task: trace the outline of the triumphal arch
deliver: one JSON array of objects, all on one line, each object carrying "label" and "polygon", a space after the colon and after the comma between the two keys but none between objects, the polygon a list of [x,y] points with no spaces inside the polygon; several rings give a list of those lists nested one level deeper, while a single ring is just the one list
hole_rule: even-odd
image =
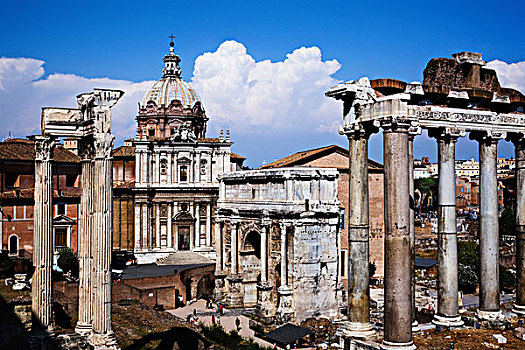
[{"label": "triumphal arch", "polygon": [[97,350],[118,349],[111,327],[111,269],[110,265],[112,244],[112,185],[113,174],[111,153],[114,137],[111,133],[111,108],[124,93],[119,90],[94,89],[91,93],[77,95],[77,108],[42,108],[42,134],[31,138],[35,141],[36,160],[35,168],[34,247],[33,262],[35,269],[32,281],[32,308],[33,318],[30,342],[32,348],[45,348],[48,336],[53,334],[52,315],[52,280],[51,276],[53,259],[52,212],[53,185],[52,180],[53,151],[59,137],[77,138],[80,148],[80,154],[82,158],[82,190],[78,250],[80,267],[79,302],[79,312],[76,333],[87,336],[90,344]]},{"label": "triumphal arch", "polygon": [[525,116],[524,112],[525,98],[519,91],[501,87],[495,71],[486,67],[480,53],[461,52],[447,58],[432,59],[425,68],[423,83],[407,83],[393,79],[370,80],[366,78],[334,86],[326,92],[327,96],[343,101],[343,124],[339,131],[349,138],[350,163],[349,198],[350,202],[349,245],[348,321],[343,332],[349,337],[369,335],[373,331],[370,325],[368,279],[368,235],[369,231],[367,157],[369,136],[382,128],[385,180],[385,292],[383,349],[413,349],[412,335],[414,300],[413,294],[414,224],[410,201],[413,194],[413,138],[424,128],[438,141],[439,185],[438,214],[438,307],[434,320],[435,324],[453,327],[463,325],[458,310],[458,282],[455,181],[455,144],[458,138],[467,135],[479,143],[480,177],[480,305],[476,317],[486,320],[501,318],[499,295],[498,257],[499,247],[497,185],[497,142],[506,138],[514,143],[516,152],[517,201],[516,212],[517,271],[518,287],[514,312],[525,315]]}]

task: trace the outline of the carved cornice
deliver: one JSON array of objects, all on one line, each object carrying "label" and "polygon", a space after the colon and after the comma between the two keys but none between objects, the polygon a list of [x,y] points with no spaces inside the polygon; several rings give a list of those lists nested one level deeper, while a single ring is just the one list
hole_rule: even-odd
[{"label": "carved cornice", "polygon": [[443,127],[439,128],[429,128],[429,133],[428,131],[429,136],[436,138],[437,140],[441,140],[442,139],[448,141],[456,142],[459,137],[463,137],[466,135],[466,131],[463,129],[456,128],[452,127]]}]

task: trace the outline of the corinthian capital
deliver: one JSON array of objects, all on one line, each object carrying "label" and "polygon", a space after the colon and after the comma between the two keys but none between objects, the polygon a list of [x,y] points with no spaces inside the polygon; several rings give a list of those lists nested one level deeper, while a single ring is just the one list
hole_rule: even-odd
[{"label": "corinthian capital", "polygon": [[56,144],[56,140],[54,138],[45,136],[32,136],[35,144],[35,159],[38,161],[48,161],[52,160],[53,156],[53,151]]},{"label": "corinthian capital", "polygon": [[93,135],[95,156],[97,158],[107,158],[111,157],[111,153],[113,145],[114,136],[109,133],[97,133]]}]

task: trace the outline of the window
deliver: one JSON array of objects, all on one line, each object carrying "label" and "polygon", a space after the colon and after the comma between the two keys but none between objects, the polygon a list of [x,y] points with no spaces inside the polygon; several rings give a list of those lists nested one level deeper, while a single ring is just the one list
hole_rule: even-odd
[{"label": "window", "polygon": [[148,136],[152,137],[155,136],[155,129],[148,129]]},{"label": "window", "polygon": [[168,163],[167,159],[164,158],[160,160],[160,171],[161,175],[166,175],[167,173],[167,163]]},{"label": "window", "polygon": [[341,277],[345,277],[346,276],[347,264],[347,250],[341,250],[341,263],[340,265],[341,269],[340,273]]},{"label": "window", "polygon": [[55,230],[55,248],[64,247],[68,246],[67,245],[67,228],[63,227],[56,227]]},{"label": "window", "polygon": [[5,174],[5,186],[8,187],[19,187],[20,185],[20,176],[16,174]]},{"label": "window", "polygon": [[180,173],[179,180],[182,182],[187,182],[188,180],[188,176],[187,171],[188,167],[185,165],[181,165],[180,168]]},{"label": "window", "polygon": [[18,254],[18,242],[19,244],[18,236],[16,235],[11,235],[9,238],[9,254],[12,255]]},{"label": "window", "polygon": [[66,204],[64,203],[58,203],[57,206],[57,215],[66,215]]},{"label": "window", "polygon": [[77,175],[66,175],[66,187],[77,187]]}]

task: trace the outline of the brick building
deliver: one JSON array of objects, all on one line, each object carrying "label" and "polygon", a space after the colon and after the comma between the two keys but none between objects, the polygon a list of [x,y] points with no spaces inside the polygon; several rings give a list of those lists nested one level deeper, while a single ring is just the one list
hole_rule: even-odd
[{"label": "brick building", "polygon": [[[348,246],[348,212],[347,208],[349,201],[349,161],[348,150],[338,145],[331,145],[324,147],[298,152],[289,156],[260,167],[263,168],[274,168],[303,166],[308,167],[331,168],[335,168],[339,171],[338,186],[338,197],[341,209],[341,213],[344,217],[344,224],[341,225],[341,264],[340,275],[347,290],[348,274],[347,258]],[[369,247],[370,255],[370,261],[375,263],[377,267],[376,274],[383,275],[384,229],[384,192],[383,183],[384,179],[383,166],[379,163],[369,159],[369,183],[370,237]]]},{"label": "brick building", "polygon": [[[9,139],[0,143],[0,206],[1,212],[0,231],[2,250],[7,250],[11,256],[33,251],[33,220],[35,169],[35,150],[33,141],[25,139]],[[77,250],[78,215],[81,191],[81,169],[80,158],[73,153],[61,147],[57,147],[54,152],[53,179],[53,228],[55,252],[62,247],[69,247],[75,251]]]}]

